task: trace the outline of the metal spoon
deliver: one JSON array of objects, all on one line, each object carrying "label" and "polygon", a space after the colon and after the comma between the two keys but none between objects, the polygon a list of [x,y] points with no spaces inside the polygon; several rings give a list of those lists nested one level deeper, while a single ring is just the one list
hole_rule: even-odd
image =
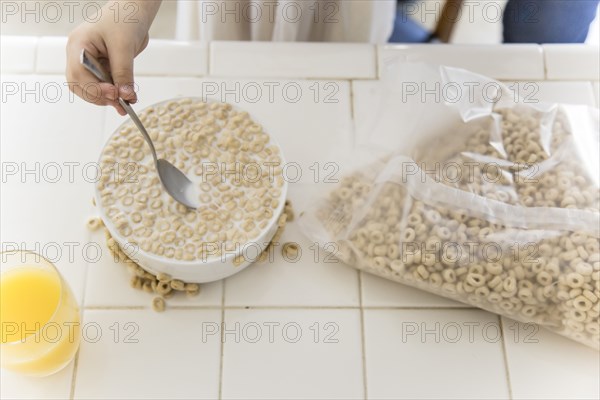
[{"label": "metal spoon", "polygon": [[[150,148],[161,183],[169,195],[178,202],[189,208],[194,209],[198,207],[197,201],[199,193],[187,176],[181,171],[165,159],[158,159],[155,148],[149,135],[135,112],[128,102],[119,97],[118,102],[122,106],[138,128],[144,137]],[[82,65],[102,82],[114,83],[112,77],[99,61],[84,49],[81,53],[80,61]]]}]

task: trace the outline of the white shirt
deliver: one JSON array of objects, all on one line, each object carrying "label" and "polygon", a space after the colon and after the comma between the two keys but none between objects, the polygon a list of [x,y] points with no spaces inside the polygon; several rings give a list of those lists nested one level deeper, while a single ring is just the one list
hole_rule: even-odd
[{"label": "white shirt", "polygon": [[205,41],[220,40],[296,41],[324,41],[349,42],[386,43],[393,30],[396,6],[396,0],[178,0],[176,36],[178,40],[201,40]]}]

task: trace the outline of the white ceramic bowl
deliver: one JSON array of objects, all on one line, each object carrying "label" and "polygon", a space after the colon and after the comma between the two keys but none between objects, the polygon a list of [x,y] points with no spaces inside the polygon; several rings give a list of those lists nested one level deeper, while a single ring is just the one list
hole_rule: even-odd
[{"label": "white ceramic bowl", "polygon": [[[110,234],[128,256],[147,271],[155,275],[161,272],[168,274],[173,278],[188,282],[203,283],[220,280],[239,272],[256,260],[262,251],[266,249],[276,232],[278,219],[282,213],[287,195],[288,182],[284,179],[278,206],[275,210],[265,229],[261,232],[257,240],[243,244],[234,252],[229,252],[218,256],[208,257],[204,260],[184,261],[157,255],[143,250],[139,247],[129,242],[127,238],[120,234],[106,214],[101,202],[101,198],[97,184],[95,188],[96,202],[99,214]],[[123,127],[132,121],[128,119],[115,130],[105,145],[109,143],[112,136],[117,135]],[[239,255],[244,255],[244,261],[236,266],[232,260]],[[271,137],[270,142],[280,148],[282,166],[286,163],[280,147]],[[156,107],[174,100],[181,100],[181,98],[176,98],[154,104],[148,107]],[[232,108],[241,111],[236,106]],[[209,99],[204,102],[211,103]],[[193,98],[198,101],[203,99]],[[104,151],[104,147],[100,159]]]}]

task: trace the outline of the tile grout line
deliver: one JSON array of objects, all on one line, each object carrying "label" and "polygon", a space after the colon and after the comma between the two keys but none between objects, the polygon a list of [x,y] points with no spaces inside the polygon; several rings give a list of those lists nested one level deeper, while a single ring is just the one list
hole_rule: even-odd
[{"label": "tile grout line", "polygon": [[[474,307],[452,306],[435,306],[425,307],[403,306],[313,306],[308,305],[304,306],[230,306],[208,305],[171,305],[168,309],[181,310],[233,310],[322,310],[358,310],[362,309],[371,310],[481,310],[480,308]],[[84,309],[88,310],[140,310],[149,309],[149,306],[89,306]]]},{"label": "tile grout line", "polygon": [[375,74],[375,80],[378,81],[380,80],[379,60],[381,53],[380,45],[375,45],[375,69],[376,67]]},{"label": "tile grout line", "polygon": [[410,306],[404,307],[406,306],[366,306],[365,309],[370,310],[450,310],[454,311],[465,310],[478,310],[487,311],[477,307],[450,306],[447,307],[445,306],[418,307]]},{"label": "tile grout line", "polygon": [[[76,381],[78,369],[78,365],[79,357],[81,349],[81,341],[79,347],[76,353],[73,363],[73,371],[71,377],[71,383],[70,388],[69,399],[73,400],[75,391]],[[84,278],[82,298],[81,303],[80,318],[83,320],[85,309],[86,311],[85,304],[85,294],[89,269],[89,263],[86,263],[86,270],[84,274]],[[91,234],[87,237],[91,238]]]},{"label": "tile grout line", "polygon": [[[71,375],[71,389],[69,393],[69,399],[73,400],[75,397],[75,387],[77,383],[77,375],[79,364],[79,355],[81,351],[81,343],[79,343],[79,348],[77,349],[77,353],[73,362],[73,372]],[[86,309],[85,302],[86,293],[88,277],[90,272],[90,262],[88,261],[85,265],[85,271],[83,275],[83,289],[81,295],[81,305],[80,316],[82,321]],[[106,110],[103,110],[102,115],[102,121],[101,126],[103,126],[106,119]],[[88,238],[91,243],[93,237],[93,233],[88,230]],[[92,213],[94,208],[92,205]]]},{"label": "tile grout line", "polygon": [[512,387],[511,383],[507,352],[506,349],[506,344],[504,332],[504,328],[502,320],[502,316],[498,315],[498,319],[499,323],[501,336],[502,346],[503,361],[505,368],[506,381],[508,390],[509,398],[511,400],[513,399]]},{"label": "tile grout line", "polygon": [[75,385],[77,375],[78,367],[79,356],[80,352],[78,351],[81,349],[78,349],[77,353],[74,360],[73,371],[71,377],[71,383],[70,388],[69,399],[73,400],[74,399]]},{"label": "tile grout line", "polygon": [[222,399],[223,375],[223,369],[224,347],[225,343],[224,336],[224,332],[223,326],[224,328],[225,308],[225,291],[226,281],[225,278],[222,282],[221,305],[221,332],[220,339],[221,337],[220,349],[219,372],[219,377],[218,400]]},{"label": "tile grout line", "polygon": [[[73,372],[71,378],[71,383],[70,390],[69,399],[73,400],[74,398],[78,369],[80,352],[81,350],[81,342],[78,349],[74,359]],[[89,260],[86,264],[83,281],[83,285],[81,305],[81,310],[80,310],[82,321],[86,308],[85,304],[86,296],[86,292],[89,274],[90,264]],[[103,138],[104,124],[105,126],[107,112],[106,109],[102,109],[102,114],[100,135],[100,139]],[[94,234],[90,231],[88,231],[88,238],[91,243]],[[93,215],[94,210],[94,206],[90,207]],[[99,144],[102,146],[102,143]],[[36,56],[37,58],[37,51]],[[37,65],[36,68],[37,71]]]},{"label": "tile grout line", "polygon": [[[86,310],[103,311],[114,310],[118,311],[123,310],[142,310],[149,309],[149,307],[145,306],[89,306],[84,309]],[[172,309],[176,307],[168,307]]]},{"label": "tile grout line", "polygon": [[362,295],[362,273],[360,270],[356,270],[358,278],[359,310],[360,323],[361,337],[361,348],[362,364],[363,386],[363,396],[365,400],[368,398],[367,383],[366,359],[366,355],[364,319],[364,313]]},{"label": "tile grout line", "polygon": [[[74,400],[74,395],[76,383],[77,374],[78,370],[78,365],[79,357],[81,349],[81,342],[78,349],[74,359],[73,372],[71,378],[71,383],[69,399]],[[87,281],[90,267],[89,262],[85,264],[87,265],[84,273],[83,286],[82,301],[81,312],[80,310],[82,320],[83,320],[83,316],[86,309],[85,304],[85,298],[87,285]],[[91,231],[88,235],[91,241],[92,233],[91,235]]]},{"label": "tile grout line", "polygon": [[540,47],[542,54],[542,58],[544,77],[544,81],[547,81],[548,79],[548,72],[547,59],[547,55],[545,50],[543,46],[540,45],[539,47]]},{"label": "tile grout line", "polygon": [[32,68],[33,74],[37,74],[38,72],[38,55],[40,38],[37,38],[34,49],[33,70]]},{"label": "tile grout line", "polygon": [[[355,119],[354,98],[354,80],[349,80],[349,85],[350,97],[350,114],[351,120],[353,125],[355,125]],[[352,131],[354,132],[354,128]]]},{"label": "tile grout line", "polygon": [[350,122],[351,148],[355,148],[357,140],[356,125],[355,113],[354,100],[354,80],[349,80],[349,92]]},{"label": "tile grout line", "polygon": [[[206,61],[207,63],[206,74],[203,78],[209,77],[213,76],[210,74],[212,73],[211,58],[212,41],[211,41],[207,43]],[[204,93],[201,94],[204,95]]]}]

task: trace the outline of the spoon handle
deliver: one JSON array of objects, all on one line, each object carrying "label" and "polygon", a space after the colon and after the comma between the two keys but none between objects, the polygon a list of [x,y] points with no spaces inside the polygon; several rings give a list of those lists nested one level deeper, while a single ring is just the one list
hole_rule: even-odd
[{"label": "spoon handle", "polygon": [[118,100],[121,106],[122,106],[138,128],[144,137],[151,150],[152,155],[156,164],[158,160],[155,148],[151,139],[145,128],[135,112],[128,102],[120,98]]},{"label": "spoon handle", "polygon": [[102,82],[114,84],[112,77],[109,71],[107,71],[99,61],[84,49],[82,49],[80,57],[80,63],[90,72],[97,78]]},{"label": "spoon handle", "polygon": [[[97,59],[83,49],[81,53],[80,62],[85,68],[101,81],[113,84],[113,80],[111,75]],[[119,97],[118,101],[128,114],[144,137],[150,148],[156,165],[158,160],[155,148],[151,139],[145,128],[135,112],[128,102]]]}]

